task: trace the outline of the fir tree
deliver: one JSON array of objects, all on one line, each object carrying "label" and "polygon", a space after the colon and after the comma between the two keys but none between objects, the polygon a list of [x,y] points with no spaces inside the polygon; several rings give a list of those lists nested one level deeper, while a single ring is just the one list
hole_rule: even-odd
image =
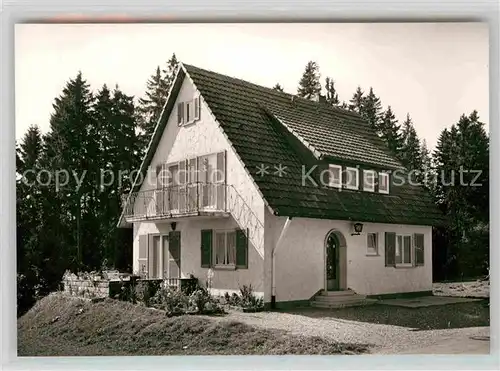
[{"label": "fir tree", "polygon": [[299,82],[299,86],[297,91],[297,95],[304,98],[309,99],[314,99],[320,95],[321,89],[320,78],[319,67],[316,62],[309,61],[306,66],[303,74]]},{"label": "fir tree", "polygon": [[417,134],[412,121],[408,113],[406,119],[403,123],[402,128],[402,145],[400,153],[400,158],[404,166],[409,170],[420,170],[422,167],[422,160],[420,150],[420,141]]},{"label": "fir tree", "polygon": [[364,97],[361,102],[361,106],[360,111],[361,116],[367,120],[371,127],[377,131],[380,135],[380,123],[382,112],[382,107],[380,99],[375,94],[372,87],[367,96]]},{"label": "fir tree", "polygon": [[364,98],[364,93],[361,88],[359,85],[349,102],[349,107],[348,105],[349,110],[355,112],[359,114],[361,114],[362,109],[365,96]]},{"label": "fir tree", "polygon": [[279,83],[276,83],[273,88],[273,90],[276,90],[282,92],[284,91],[282,87]]},{"label": "fir tree", "polygon": [[381,138],[385,141],[389,149],[393,155],[397,156],[402,146],[402,140],[400,132],[400,127],[396,118],[392,110],[390,105],[387,109],[383,114],[379,126],[379,130]]},{"label": "fir tree", "polygon": [[168,96],[168,93],[173,82],[179,63],[174,53],[171,58],[167,61],[167,67],[163,70],[158,66],[155,72],[147,82],[145,97],[139,99],[138,113],[140,117],[139,126],[141,130],[141,147],[146,148],[151,138]]},{"label": "fir tree", "polygon": [[338,97],[338,93],[336,91],[333,79],[327,77],[325,81],[326,99],[327,103],[328,103],[334,106],[339,106],[340,102]]},{"label": "fir tree", "polygon": [[448,218],[447,230],[450,237],[447,253],[449,261],[455,261],[458,271],[467,276],[487,273],[489,256],[489,139],[475,110],[468,116],[462,115],[457,123],[448,130],[444,129],[440,135],[433,158],[437,179],[434,192],[436,201]]}]

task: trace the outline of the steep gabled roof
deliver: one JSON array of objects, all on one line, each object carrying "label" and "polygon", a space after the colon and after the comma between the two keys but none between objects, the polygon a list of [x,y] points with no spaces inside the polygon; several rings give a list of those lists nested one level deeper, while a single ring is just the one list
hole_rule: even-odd
[{"label": "steep gabled roof", "polygon": [[[277,215],[404,224],[429,225],[441,224],[443,216],[422,187],[408,185],[392,186],[390,195],[332,189],[302,182],[303,164],[298,154],[272,121],[270,114],[280,121],[320,158],[328,156],[362,164],[373,164],[376,168],[393,169],[402,169],[402,165],[392,157],[382,141],[359,115],[319,103],[296,97],[292,103],[291,95],[193,66],[184,64],[184,68],[198,89],[259,188],[267,202]],[[280,177],[273,173],[278,165],[286,166],[286,174]],[[271,173],[263,176],[258,170],[267,166]]]},{"label": "steep gabled roof", "polygon": [[[318,159],[331,158],[364,165],[372,165],[377,169],[402,169],[402,165],[392,157],[384,143],[360,116],[347,111],[297,97],[292,100],[292,95],[182,63],[141,167],[141,173],[146,172],[160,139],[185,75],[189,76],[199,91],[258,187],[266,202],[276,215],[400,224],[434,225],[443,223],[443,216],[433,203],[426,191],[419,187],[410,185],[392,186],[389,195],[357,191],[339,190],[303,182],[304,160],[283,133],[283,127],[291,133]],[[279,165],[286,170],[281,176],[274,174]],[[135,184],[132,191],[137,191],[139,187]],[[267,169],[267,174],[262,175],[262,169]]]}]

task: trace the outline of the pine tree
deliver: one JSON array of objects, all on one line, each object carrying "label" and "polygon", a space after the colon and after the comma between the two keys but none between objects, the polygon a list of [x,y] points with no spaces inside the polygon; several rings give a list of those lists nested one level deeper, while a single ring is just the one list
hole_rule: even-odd
[{"label": "pine tree", "polygon": [[387,109],[383,114],[379,126],[379,130],[381,138],[385,141],[391,153],[397,156],[402,146],[402,140],[400,131],[400,127],[396,118],[392,110],[390,105]]},{"label": "pine tree", "polygon": [[328,103],[334,106],[339,106],[340,104],[339,98],[335,88],[333,79],[327,77],[325,81],[326,99],[327,103]]},{"label": "pine tree", "polygon": [[[82,241],[91,241],[98,237],[90,231],[87,236],[82,235],[83,228],[82,223],[84,214],[91,215],[93,211],[88,209],[92,196],[92,188],[98,166],[95,162],[99,155],[98,148],[99,139],[95,135],[94,119],[91,109],[94,99],[87,83],[79,72],[76,78],[69,81],[66,85],[61,96],[55,99],[54,110],[50,120],[50,132],[45,141],[49,168],[53,170],[64,169],[71,173],[66,186],[62,189],[56,190],[56,197],[59,201],[62,213],[65,217],[60,221],[71,231],[65,237],[64,242],[68,249],[74,248],[74,251],[69,251],[74,268],[82,265],[84,256]],[[83,183],[79,185],[73,174],[79,177],[85,175]]]},{"label": "pine tree", "polygon": [[467,276],[487,273],[489,258],[489,139],[475,110],[468,116],[462,115],[457,123],[448,130],[444,129],[440,135],[433,157],[437,178],[434,192],[437,203],[447,216],[449,221],[447,229],[450,237],[448,248],[448,261],[455,261],[458,272]]},{"label": "pine tree", "polygon": [[362,117],[369,122],[370,126],[374,129],[380,134],[380,123],[382,112],[382,107],[380,99],[375,94],[371,87],[368,94],[363,100],[362,98],[360,113]]},{"label": "pine tree", "polygon": [[282,87],[279,83],[276,83],[273,88],[273,90],[276,90],[282,92],[284,91]]},{"label": "pine tree", "polygon": [[175,77],[179,62],[174,53],[171,58],[167,61],[167,67],[163,70],[158,66],[155,72],[147,82],[147,88],[145,93],[145,97],[139,99],[138,113],[140,118],[139,125],[141,132],[141,148],[146,148],[151,138],[166,101],[171,86]]},{"label": "pine tree", "polygon": [[400,153],[400,158],[404,166],[409,170],[420,170],[422,167],[422,160],[420,150],[420,141],[417,134],[412,121],[408,113],[406,119],[403,123],[402,128],[402,147]]},{"label": "pine tree", "polygon": [[299,82],[297,93],[298,96],[308,99],[314,99],[320,95],[321,89],[320,78],[319,67],[316,62],[309,61],[306,66],[303,74]]},{"label": "pine tree", "polygon": [[349,110],[355,112],[359,114],[361,114],[362,109],[365,96],[364,98],[364,93],[361,88],[359,85],[349,102],[349,107],[348,105]]},{"label": "pine tree", "polygon": [[426,140],[423,138],[420,149],[420,154],[422,162],[421,170],[422,174],[420,178],[424,183],[424,185],[430,192],[432,196],[434,192],[434,186],[433,179],[435,178],[435,174],[433,170],[432,157],[430,152],[427,146]]}]

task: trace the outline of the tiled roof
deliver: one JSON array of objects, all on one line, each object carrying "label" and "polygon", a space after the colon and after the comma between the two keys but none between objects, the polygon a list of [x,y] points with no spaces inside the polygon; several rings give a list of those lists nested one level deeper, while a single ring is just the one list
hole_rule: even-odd
[{"label": "tiled roof", "polygon": [[[269,205],[277,215],[403,224],[430,225],[440,224],[443,219],[441,212],[436,208],[429,196],[421,187],[408,185],[392,186],[389,195],[359,191],[338,190],[302,182],[303,160],[273,120],[272,116],[283,124],[320,158],[324,156],[385,169],[395,169],[402,168],[401,164],[391,156],[382,141],[363,119],[356,114],[297,97],[292,102],[291,95],[220,74],[184,64],[186,70],[218,121]],[[273,173],[279,164],[287,168],[281,177]],[[261,175],[258,171],[261,166],[268,167],[269,174]]]}]

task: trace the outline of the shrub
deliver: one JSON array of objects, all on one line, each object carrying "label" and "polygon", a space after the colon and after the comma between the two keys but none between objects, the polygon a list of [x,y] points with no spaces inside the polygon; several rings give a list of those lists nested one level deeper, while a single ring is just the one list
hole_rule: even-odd
[{"label": "shrub", "polygon": [[164,287],[159,289],[151,299],[150,301],[150,305],[158,309],[165,310],[168,315],[172,315],[183,314],[187,312],[189,308],[189,298],[181,290],[173,289],[168,287]]},{"label": "shrub", "polygon": [[137,302],[144,304],[146,306],[150,306],[150,302],[151,298],[153,298],[156,293],[160,288],[161,281],[157,280],[139,280],[135,286],[135,291],[134,295]]},{"label": "shrub", "polygon": [[206,288],[201,288],[201,287],[195,291],[189,296],[189,300],[191,307],[195,309],[197,313],[207,313],[205,314],[214,313],[222,313],[223,310],[218,300],[212,296]]},{"label": "shrub", "polygon": [[197,278],[192,274],[190,274],[190,279],[189,281],[185,281],[181,286],[182,291],[187,295],[189,296],[190,295],[198,289],[200,288],[200,286]]},{"label": "shrub", "polygon": [[258,297],[254,294],[253,289],[251,285],[243,285],[240,289],[241,300],[239,304],[242,308],[262,308],[264,305],[263,299],[262,297]]}]

